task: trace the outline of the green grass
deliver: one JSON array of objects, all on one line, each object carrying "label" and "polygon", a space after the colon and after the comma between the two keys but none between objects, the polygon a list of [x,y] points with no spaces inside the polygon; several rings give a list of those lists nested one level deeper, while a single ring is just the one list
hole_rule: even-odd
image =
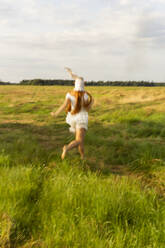
[{"label": "green grass", "polygon": [[[30,165],[25,167],[21,166],[10,168],[7,166],[1,169],[0,191],[1,195],[1,203],[0,213],[6,216],[10,216],[11,225],[9,234],[4,233],[3,239],[8,238],[11,243],[17,247],[29,239],[40,240],[41,247],[159,247],[163,247],[163,244],[165,235],[163,223],[164,216],[163,201],[159,199],[155,192],[142,189],[138,181],[127,177],[112,176],[106,177],[102,177],[84,168],[80,162],[76,161],[71,162],[67,161],[62,163],[58,161],[54,168],[43,167]],[[5,182],[2,178],[6,178]],[[5,156],[4,161],[7,161]]]},{"label": "green grass", "polygon": [[85,140],[85,148],[86,160],[82,162],[76,150],[69,153],[65,161],[60,160],[61,147],[73,139],[64,120],[64,114],[54,120],[48,113],[60,106],[69,87],[1,86],[0,91],[1,96],[0,122],[0,247],[5,248],[11,247],[30,248],[34,247],[51,248],[93,248],[143,248],[165,248],[165,145],[164,136],[165,132],[164,123],[165,109],[163,99],[165,88],[148,88],[92,87],[88,89],[95,99],[95,104],[90,114],[89,127]]}]

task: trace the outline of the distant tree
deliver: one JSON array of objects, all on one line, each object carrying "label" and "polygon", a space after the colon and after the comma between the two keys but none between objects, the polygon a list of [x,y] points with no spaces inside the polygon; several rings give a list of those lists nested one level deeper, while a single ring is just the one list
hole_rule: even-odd
[{"label": "distant tree", "polygon": [[[145,81],[141,80],[143,81],[103,81],[99,80],[101,81],[86,81],[85,84],[89,86],[131,86],[146,87],[161,86],[165,86],[165,83],[157,83]],[[74,85],[74,81],[72,80],[53,79],[52,79],[34,79],[30,80],[23,80],[19,83],[22,85],[65,85],[67,86]]]},{"label": "distant tree", "polygon": [[12,83],[8,82],[3,82],[0,78],[0,85],[10,85]]}]

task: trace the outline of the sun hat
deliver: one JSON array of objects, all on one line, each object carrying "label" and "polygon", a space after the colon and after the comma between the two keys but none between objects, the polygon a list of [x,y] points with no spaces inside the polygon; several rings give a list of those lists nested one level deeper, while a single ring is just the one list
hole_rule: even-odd
[{"label": "sun hat", "polygon": [[78,78],[75,80],[75,84],[74,91],[84,91],[84,79],[79,77],[80,78]]}]

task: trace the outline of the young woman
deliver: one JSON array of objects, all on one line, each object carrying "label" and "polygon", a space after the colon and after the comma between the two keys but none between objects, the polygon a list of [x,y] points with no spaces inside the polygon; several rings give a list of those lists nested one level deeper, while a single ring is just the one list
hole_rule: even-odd
[{"label": "young woman", "polygon": [[61,157],[63,159],[64,159],[67,152],[72,149],[77,147],[81,156],[82,159],[84,159],[84,141],[85,133],[88,128],[88,112],[90,109],[93,103],[93,99],[91,95],[87,92],[84,89],[84,79],[72,73],[72,70],[69,68],[65,68],[71,76],[75,81],[75,85],[74,90],[71,91],[66,94],[65,100],[64,102],[56,112],[51,112],[51,116],[57,117],[65,108],[67,113],[66,121],[70,126],[69,131],[75,133],[75,140],[74,140],[67,145],[64,145],[63,150]]}]

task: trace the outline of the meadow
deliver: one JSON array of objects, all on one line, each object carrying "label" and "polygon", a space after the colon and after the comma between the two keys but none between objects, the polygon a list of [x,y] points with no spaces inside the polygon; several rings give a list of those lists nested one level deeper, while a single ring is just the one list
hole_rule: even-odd
[{"label": "meadow", "polygon": [[89,129],[85,138],[85,161],[81,160],[76,150],[71,151],[65,160],[61,162],[60,155],[64,144],[68,143],[73,139],[73,135],[69,133],[68,126],[65,122],[65,112],[56,118],[51,117],[50,112],[57,109],[63,101],[66,93],[73,87],[59,86],[0,86],[0,247],[5,248],[134,248],[165,248],[165,242],[165,97],[165,87],[89,87],[85,88],[93,95],[95,101],[92,109],[89,114]]}]

